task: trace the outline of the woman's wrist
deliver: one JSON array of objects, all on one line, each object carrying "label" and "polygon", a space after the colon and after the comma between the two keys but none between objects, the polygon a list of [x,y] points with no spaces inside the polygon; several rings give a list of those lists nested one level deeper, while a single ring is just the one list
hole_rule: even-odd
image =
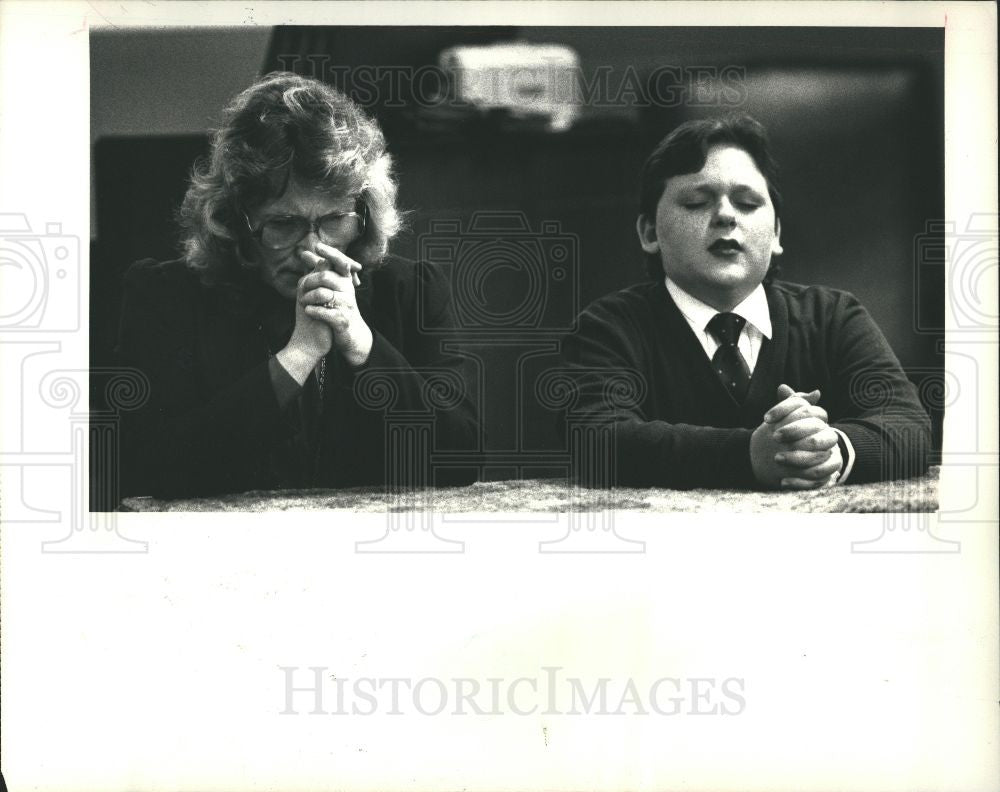
[{"label": "woman's wrist", "polygon": [[365,324],[362,331],[358,334],[361,336],[360,342],[355,344],[348,350],[341,353],[350,367],[355,368],[360,368],[366,364],[370,356],[374,341],[373,335],[369,327]]},{"label": "woman's wrist", "polygon": [[304,349],[290,342],[289,345],[280,350],[275,356],[284,369],[300,386],[304,384],[323,356]]}]

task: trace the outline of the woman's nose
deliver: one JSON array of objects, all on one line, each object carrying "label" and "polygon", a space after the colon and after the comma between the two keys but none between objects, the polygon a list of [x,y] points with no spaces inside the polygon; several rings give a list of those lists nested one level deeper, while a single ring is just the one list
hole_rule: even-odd
[{"label": "woman's nose", "polygon": [[297,244],[298,251],[306,250],[315,253],[317,244],[322,241],[315,227],[311,227],[305,236],[301,238]]}]

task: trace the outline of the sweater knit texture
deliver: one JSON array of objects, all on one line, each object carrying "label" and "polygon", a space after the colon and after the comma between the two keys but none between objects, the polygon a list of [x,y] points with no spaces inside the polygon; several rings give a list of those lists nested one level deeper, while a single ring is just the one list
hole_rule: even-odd
[{"label": "sweater knit texture", "polygon": [[598,299],[581,314],[577,331],[566,342],[566,357],[577,393],[566,415],[570,425],[603,425],[609,433],[607,458],[582,458],[577,471],[586,484],[633,486],[749,488],[757,487],[749,452],[752,431],[762,423],[764,413],[778,402],[777,387],[783,383],[802,393],[818,389],[831,425],[847,434],[857,454],[850,481],[856,483],[913,477],[927,471],[931,424],[915,390],[884,337],[864,307],[849,292],[777,281],[764,285],[773,328],[772,339],[765,340],[743,404],[738,403],[722,384],[696,337],[661,282],[639,284]]}]

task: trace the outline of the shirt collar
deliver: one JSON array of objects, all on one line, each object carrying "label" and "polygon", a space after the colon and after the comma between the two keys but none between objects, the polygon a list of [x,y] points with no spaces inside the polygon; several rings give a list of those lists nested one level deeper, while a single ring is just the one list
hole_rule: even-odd
[{"label": "shirt collar", "polygon": [[[704,330],[710,321],[719,311],[692,296],[668,277],[665,280],[666,288],[680,311],[692,325]],[[766,338],[770,339],[772,334],[772,326],[765,292],[762,284],[759,285],[739,304],[733,308],[732,312],[740,315]]]}]

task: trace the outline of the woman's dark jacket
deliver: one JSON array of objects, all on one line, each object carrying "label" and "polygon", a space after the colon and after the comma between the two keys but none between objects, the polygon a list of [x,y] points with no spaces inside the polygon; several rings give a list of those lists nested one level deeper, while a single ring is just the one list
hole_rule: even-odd
[{"label": "woman's dark jacket", "polygon": [[432,454],[476,447],[479,439],[472,388],[474,373],[467,359],[445,349],[455,322],[448,282],[439,268],[390,257],[380,269],[365,273],[357,295],[359,310],[375,336],[370,358],[361,369],[351,369],[335,349],[327,356],[323,388],[313,376],[284,409],[278,406],[273,355],[286,344],[294,325],[294,304],[261,285],[205,287],[183,260],[136,262],[126,273],[118,352],[120,364],[138,369],[148,380],[149,398],[140,409],[122,414],[122,493],[174,497],[286,487],[333,487],[388,483],[403,488],[435,483],[465,483],[469,476],[434,476]]}]

